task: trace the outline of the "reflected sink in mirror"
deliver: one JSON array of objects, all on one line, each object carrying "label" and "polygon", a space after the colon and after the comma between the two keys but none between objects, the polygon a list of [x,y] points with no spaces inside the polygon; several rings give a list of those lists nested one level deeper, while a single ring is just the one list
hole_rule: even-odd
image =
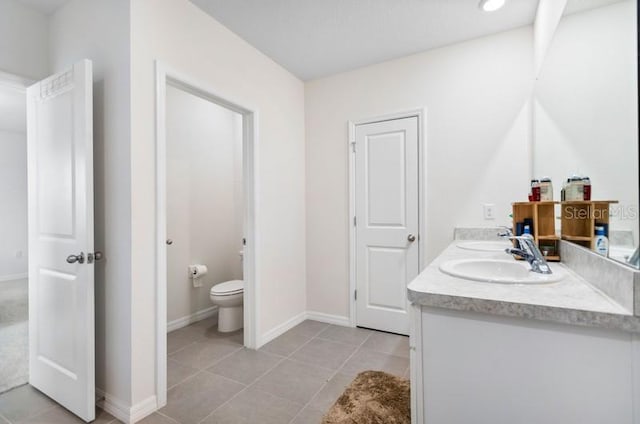
[{"label": "reflected sink in mirror", "polygon": [[545,284],[558,282],[566,276],[565,272],[557,267],[554,267],[553,274],[543,274],[532,272],[528,263],[504,259],[463,259],[459,260],[450,260],[440,265],[439,270],[447,274],[459,278],[480,282],[488,283],[511,284]]},{"label": "reflected sink in mirror", "polygon": [[507,241],[469,241],[467,242],[462,242],[457,244],[457,247],[462,249],[469,250],[477,251],[494,252],[504,252],[506,248],[513,247],[511,243]]}]

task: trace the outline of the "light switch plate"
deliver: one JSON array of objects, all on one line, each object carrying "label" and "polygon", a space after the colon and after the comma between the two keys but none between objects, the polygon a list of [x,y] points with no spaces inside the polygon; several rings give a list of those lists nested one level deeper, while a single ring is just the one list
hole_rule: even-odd
[{"label": "light switch plate", "polygon": [[484,219],[487,220],[494,220],[495,218],[495,211],[494,213],[495,205],[493,204],[485,204],[483,205]]}]

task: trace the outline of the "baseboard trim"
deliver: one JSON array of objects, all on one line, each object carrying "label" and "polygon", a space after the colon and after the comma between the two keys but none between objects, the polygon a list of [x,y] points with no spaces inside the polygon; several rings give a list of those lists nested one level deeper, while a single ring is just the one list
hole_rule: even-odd
[{"label": "baseboard trim", "polygon": [[340,326],[351,327],[351,325],[349,317],[328,314],[319,312],[311,311],[307,311],[306,315],[306,319],[317,321],[321,322]]},{"label": "baseboard trim", "polygon": [[208,308],[199,311],[193,314],[171,321],[167,323],[167,333],[171,332],[187,326],[194,323],[210,317],[216,314],[218,310],[218,306],[215,305]]},{"label": "baseboard trim", "polygon": [[278,337],[284,333],[302,322],[307,319],[307,312],[302,312],[281,324],[268,331],[258,338],[258,348]]},{"label": "baseboard trim", "polygon": [[154,412],[158,409],[157,400],[155,395],[151,396],[144,400],[132,406],[128,406],[127,403],[107,393],[100,389],[96,388],[96,394],[99,399],[96,403],[99,407],[119,420],[126,424],[133,424],[141,420]]},{"label": "baseboard trim", "polygon": [[21,274],[1,275],[0,276],[0,282],[11,281],[13,280],[26,279],[28,278],[28,273],[19,273]]}]

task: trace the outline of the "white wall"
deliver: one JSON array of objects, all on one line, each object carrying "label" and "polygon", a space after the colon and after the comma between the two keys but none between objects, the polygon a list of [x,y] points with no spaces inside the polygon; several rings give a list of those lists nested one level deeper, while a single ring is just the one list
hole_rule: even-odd
[{"label": "white wall", "polygon": [[154,165],[155,141],[154,119],[155,107],[155,74],[154,61],[158,59],[212,88],[222,97],[258,110],[257,171],[258,190],[257,203],[257,284],[260,288],[258,323],[258,337],[305,311],[305,173],[304,90],[303,83],[186,0],[138,0],[132,2],[131,17],[132,39],[132,191],[135,195],[132,200],[133,288],[135,309],[133,319],[133,350],[136,375],[133,394],[134,402],[139,402],[155,392],[154,377],[155,336],[152,330],[156,322],[154,303],[150,297],[155,290],[155,169]]},{"label": "white wall", "polygon": [[[346,317],[348,313],[348,235],[350,220],[348,216],[348,170],[347,121],[426,106],[426,210],[421,213],[426,214],[426,257],[429,262],[452,240],[454,226],[488,226],[509,223],[510,203],[515,200],[525,200],[528,192],[530,120],[528,105],[532,87],[532,27],[527,27],[407,57],[306,83],[307,188],[307,306],[309,310]],[[495,203],[496,221],[484,221],[482,215],[482,203]]]},{"label": "white wall", "polygon": [[555,33],[535,88],[535,125],[534,168],[536,176],[549,175],[554,180],[555,198],[560,199],[561,182],[574,173],[586,174],[592,179],[592,199],[620,200],[620,204],[611,208],[619,214],[611,219],[611,230],[632,230],[638,243],[638,103],[636,0],[622,2],[563,17]]},{"label": "white wall", "polygon": [[561,19],[568,0],[539,0],[534,26],[534,71],[536,76],[539,74],[543,66],[548,49],[551,44],[557,27]]},{"label": "white wall", "polygon": [[15,0],[0,0],[0,70],[28,78],[37,79],[46,77],[48,69],[48,47],[47,43],[48,29],[47,16]]},{"label": "white wall", "polygon": [[22,132],[8,132],[0,129],[0,241],[0,281],[5,277],[26,274],[28,270],[27,255],[27,185],[26,134]]},{"label": "white wall", "polygon": [[[167,248],[167,318],[169,322],[186,317],[212,306],[209,296],[209,289],[215,284],[234,279],[242,279],[242,262],[238,253],[242,248],[242,233],[243,215],[242,195],[242,115],[169,85],[167,89],[166,123],[167,129],[167,235],[174,243]],[[187,269],[190,264],[205,264],[208,268],[208,274],[202,278],[202,287],[194,288]]]},{"label": "white wall", "polygon": [[50,32],[51,72],[59,71],[84,58],[92,60],[94,68],[94,181],[95,189],[95,248],[104,252],[106,260],[96,263],[96,386],[125,405],[131,403],[132,377],[132,340],[131,323],[132,317],[131,238],[130,141],[130,39],[129,0],[72,0],[50,18]]}]

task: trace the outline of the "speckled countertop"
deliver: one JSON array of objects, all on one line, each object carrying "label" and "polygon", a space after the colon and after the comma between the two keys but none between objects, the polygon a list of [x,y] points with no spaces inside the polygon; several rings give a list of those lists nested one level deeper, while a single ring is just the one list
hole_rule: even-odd
[{"label": "speckled countertop", "polygon": [[550,262],[551,270],[561,268],[566,273],[566,277],[557,283],[534,285],[499,284],[473,281],[454,277],[439,271],[440,264],[449,260],[473,258],[508,259],[508,254],[501,252],[487,252],[462,249],[457,246],[465,240],[456,240],[407,286],[409,299],[414,304],[457,310],[480,312],[499,315],[551,321],[569,324],[618,329],[626,331],[640,332],[640,317],[633,316],[633,311],[627,309],[564,265]]}]

